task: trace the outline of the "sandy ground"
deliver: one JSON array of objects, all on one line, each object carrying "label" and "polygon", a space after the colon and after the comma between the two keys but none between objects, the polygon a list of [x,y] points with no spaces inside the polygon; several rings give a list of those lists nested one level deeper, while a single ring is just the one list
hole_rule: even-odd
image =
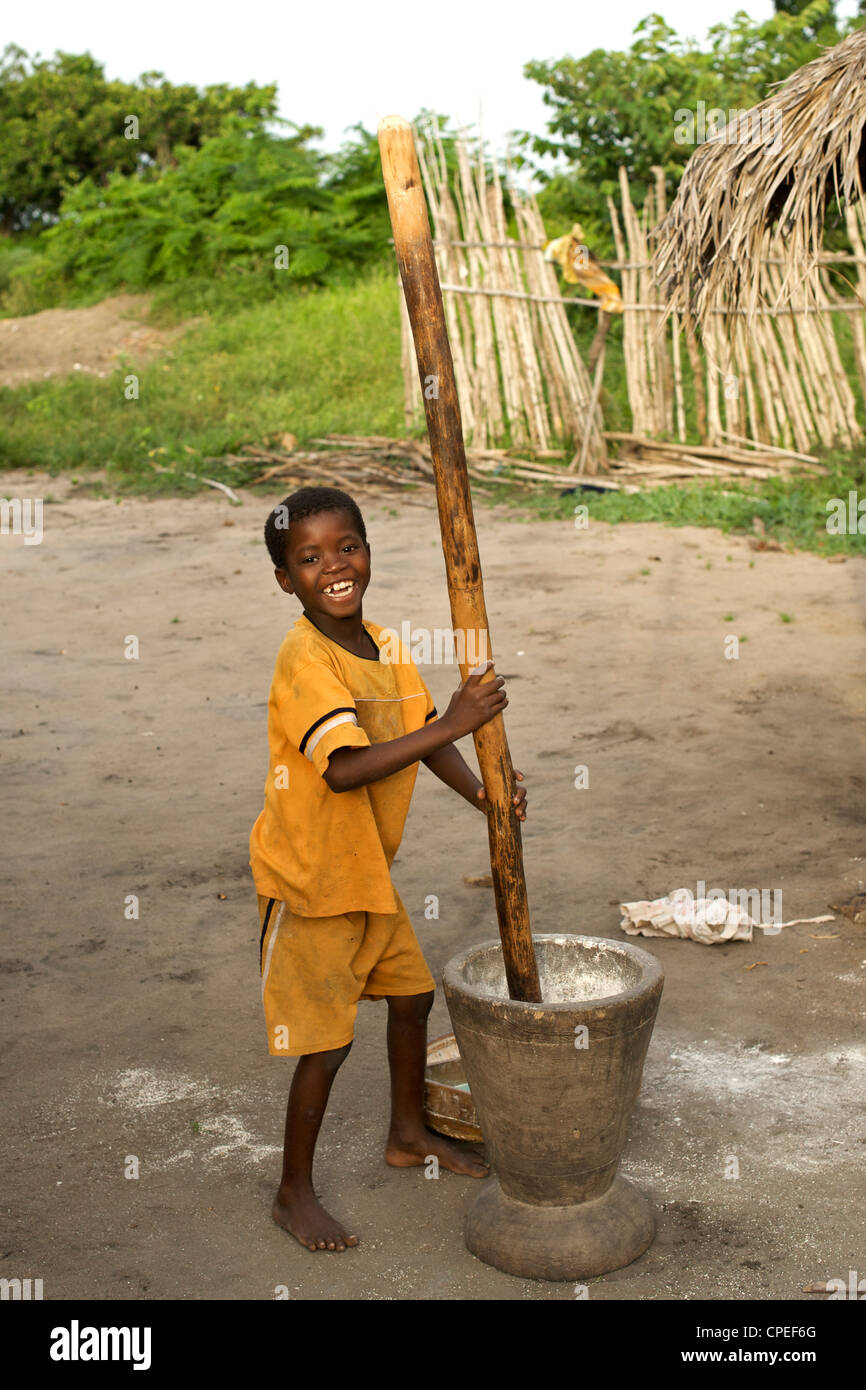
[{"label": "sandy ground", "polygon": [[[269,1300],[279,1284],[295,1299],[574,1299],[572,1285],[521,1281],[482,1265],[464,1249],[461,1222],[478,1187],[469,1179],[386,1168],[382,1158],[388,1099],[383,1007],[362,1005],[353,1052],[338,1077],[320,1147],[316,1182],[325,1201],[361,1235],[362,1245],[342,1255],[310,1255],[270,1222],[290,1065],[267,1055],[258,984],[258,928],[246,846],[266,775],[265,710],[274,653],[297,608],[275,586],[260,535],[266,507],[256,498],[104,502],[68,495],[57,479],[27,485],[53,494],[41,546],[1,536],[5,637],[2,1005],[5,1163],[1,1273],[43,1279],[45,1298]],[[620,938],[618,903],[691,885],[782,889],[784,918],[816,915],[863,886],[865,563],[830,564],[811,555],[753,554],[744,541],[698,530],[517,521],[512,514],[478,508],[492,638],[509,685],[508,737],[531,796],[524,850],[534,928]],[[661,960],[667,981],[622,1168],[658,1205],[658,1239],[633,1266],[590,1282],[591,1299],[804,1299],[811,1282],[866,1272],[866,1052],[863,1035],[866,929],[842,918],[718,948],[673,941],[641,942]],[[394,874],[435,975],[456,951],[497,934],[491,891],[463,883],[488,867],[485,822],[423,769]],[[359,493],[373,541],[373,575],[364,614],[390,626],[448,627],[449,612],[434,508]],[[456,685],[456,669],[439,665],[423,672],[440,705]],[[725,636],[745,636],[738,661],[724,659]],[[439,992],[430,1035],[450,1027]],[[439,895],[440,920],[424,920],[424,898]],[[574,788],[575,765],[589,767],[589,789]],[[140,660],[123,658],[128,635],[140,639]],[[128,894],[140,897],[139,920],[123,916]],[[21,478],[0,478],[4,496],[15,495]],[[139,1159],[139,1179],[123,1176],[130,1155]]]},{"label": "sandy ground", "polygon": [[90,307],[73,309],[52,309],[21,317],[0,319],[0,385],[14,387],[28,381],[63,375],[78,371],[105,377],[112,369],[118,356],[134,354],[137,359],[164,347],[188,328],[193,320],[170,329],[159,329],[145,323],[149,302],[148,296],[116,295]]}]

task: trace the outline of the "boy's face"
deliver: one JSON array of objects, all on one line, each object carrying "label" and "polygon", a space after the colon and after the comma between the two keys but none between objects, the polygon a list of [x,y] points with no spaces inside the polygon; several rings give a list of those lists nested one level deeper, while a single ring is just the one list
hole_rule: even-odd
[{"label": "boy's face", "polygon": [[296,594],[306,610],[337,618],[351,616],[360,612],[362,597],[370,580],[370,551],[357,531],[355,523],[346,511],[324,511],[291,523],[285,546],[286,566],[275,570],[277,580],[284,592]]}]

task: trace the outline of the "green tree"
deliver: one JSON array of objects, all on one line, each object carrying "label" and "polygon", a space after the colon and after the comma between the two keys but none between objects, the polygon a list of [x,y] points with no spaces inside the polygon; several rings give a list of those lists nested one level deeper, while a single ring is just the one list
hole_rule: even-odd
[{"label": "green tree", "polygon": [[[324,154],[313,147],[323,131],[281,120],[279,134],[265,130],[258,121],[227,115],[219,134],[203,139],[199,147],[175,141],[163,167],[153,160],[128,172],[114,171],[104,180],[89,175],[66,187],[55,221],[31,238],[28,254],[0,261],[0,287],[6,312],[25,313],[63,303],[88,302],[121,289],[144,291],[184,282],[184,303],[219,306],[320,284],[351,281],[375,264],[395,268],[377,137],[359,123],[335,153]],[[438,119],[449,166],[454,162],[453,136],[444,117]]]},{"label": "green tree", "polygon": [[66,189],[86,178],[104,185],[110,176],[173,164],[181,147],[199,147],[222,130],[229,116],[238,116],[262,125],[276,118],[276,86],[232,88],[221,84],[200,89],[170,84],[157,72],[146,73],[135,84],[106,80],[103,66],[88,53],[79,55],[57,52],[52,59],[30,58],[23,49],[9,44],[0,59],[0,231],[6,233],[52,223],[58,212]]},{"label": "green tree", "polygon": [[[791,15],[800,15],[808,6],[811,0],[773,0],[775,12]],[[834,6],[834,16],[835,14],[835,4]]]},{"label": "green tree", "polygon": [[377,136],[359,123],[351,128],[352,139],[344,142],[336,153],[326,158],[324,188],[331,199],[336,226],[351,234],[354,244],[362,243],[367,249],[369,261],[393,262],[393,251],[389,244],[391,230]]},{"label": "green tree", "polygon": [[671,195],[695,144],[677,139],[678,112],[725,111],[748,109],[769,94],[770,88],[844,36],[836,22],[832,0],[812,0],[797,14],[779,13],[759,24],[740,11],[730,24],[711,27],[705,46],[679,36],[658,14],[650,15],[635,28],[635,39],[628,51],[596,50],[582,58],[527,63],[524,74],[544,87],[543,100],[552,111],[544,137],[523,132],[520,142],[529,155],[558,155],[559,168],[555,174],[538,173],[548,186],[538,199],[546,217],[561,220],[578,217],[587,224],[602,226],[607,223],[605,196],[616,191],[618,167],[626,166],[635,199],[642,200],[650,183],[652,165],[663,166]]},{"label": "green tree", "polygon": [[312,126],[295,127],[289,135],[276,136],[247,121],[231,117],[223,133],[204,140],[199,149],[175,145],[175,164],[163,170],[110,175],[105,185],[87,177],[66,192],[57,223],[40,233],[39,254],[9,275],[13,286],[20,281],[19,301],[42,307],[74,296],[91,298],[118,290],[142,291],[187,280],[209,281],[241,276],[258,276],[248,292],[273,294],[300,284],[321,283],[348,275],[387,252],[386,226],[366,170],[369,150],[342,151],[332,182],[328,182],[328,158],[310,147],[321,132]]}]

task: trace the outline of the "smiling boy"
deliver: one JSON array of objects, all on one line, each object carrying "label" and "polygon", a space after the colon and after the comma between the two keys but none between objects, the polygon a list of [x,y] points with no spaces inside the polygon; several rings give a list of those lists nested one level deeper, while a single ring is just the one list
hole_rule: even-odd
[{"label": "smiling boy", "polygon": [[[482,1179],[488,1165],[425,1128],[423,1105],[427,1020],[436,988],[389,870],[400,841],[419,763],[484,812],[483,786],[453,745],[507,706],[503,677],[482,681],[486,666],[461,683],[441,718],[407,650],[400,648],[400,661],[386,660],[387,630],[362,618],[362,599],[370,579],[371,554],[361,513],[353,499],[337,489],[309,486],[287,497],[267,518],[265,537],[280,588],[299,599],[303,611],[279,648],[267,712],[270,759],[263,811],[252,830],[249,855],[259,903],[262,994],[271,1055],[298,1057],[287,1106],[282,1180],[271,1212],[275,1220],[311,1250],[342,1250],[359,1242],[318,1203],[311,1180],[315,1144],[335,1075],[351,1048],[359,998],[388,1000],[387,1046],[391,1078],[391,1119],[384,1157],[391,1166],[418,1166],[433,1154],[443,1168]],[[525,820],[525,790],[515,789],[514,813]]]}]

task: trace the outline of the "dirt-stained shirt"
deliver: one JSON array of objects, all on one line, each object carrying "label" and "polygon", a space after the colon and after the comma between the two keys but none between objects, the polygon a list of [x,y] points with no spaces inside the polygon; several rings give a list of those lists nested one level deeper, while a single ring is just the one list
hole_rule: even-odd
[{"label": "dirt-stained shirt", "polygon": [[257,894],[286,902],[291,911],[304,916],[332,916],[352,911],[395,912],[397,907],[389,869],[401,839],[419,763],[367,785],[337,794],[324,781],[330,755],[339,747],[365,747],[413,733],[438,716],[433,700],[409,653],[388,629],[364,620],[363,624],[381,655],[357,656],[323,634],[304,614],[286,636],[278,652],[268,706],[269,769],[265,786],[265,805],[250,834],[250,861]]}]

